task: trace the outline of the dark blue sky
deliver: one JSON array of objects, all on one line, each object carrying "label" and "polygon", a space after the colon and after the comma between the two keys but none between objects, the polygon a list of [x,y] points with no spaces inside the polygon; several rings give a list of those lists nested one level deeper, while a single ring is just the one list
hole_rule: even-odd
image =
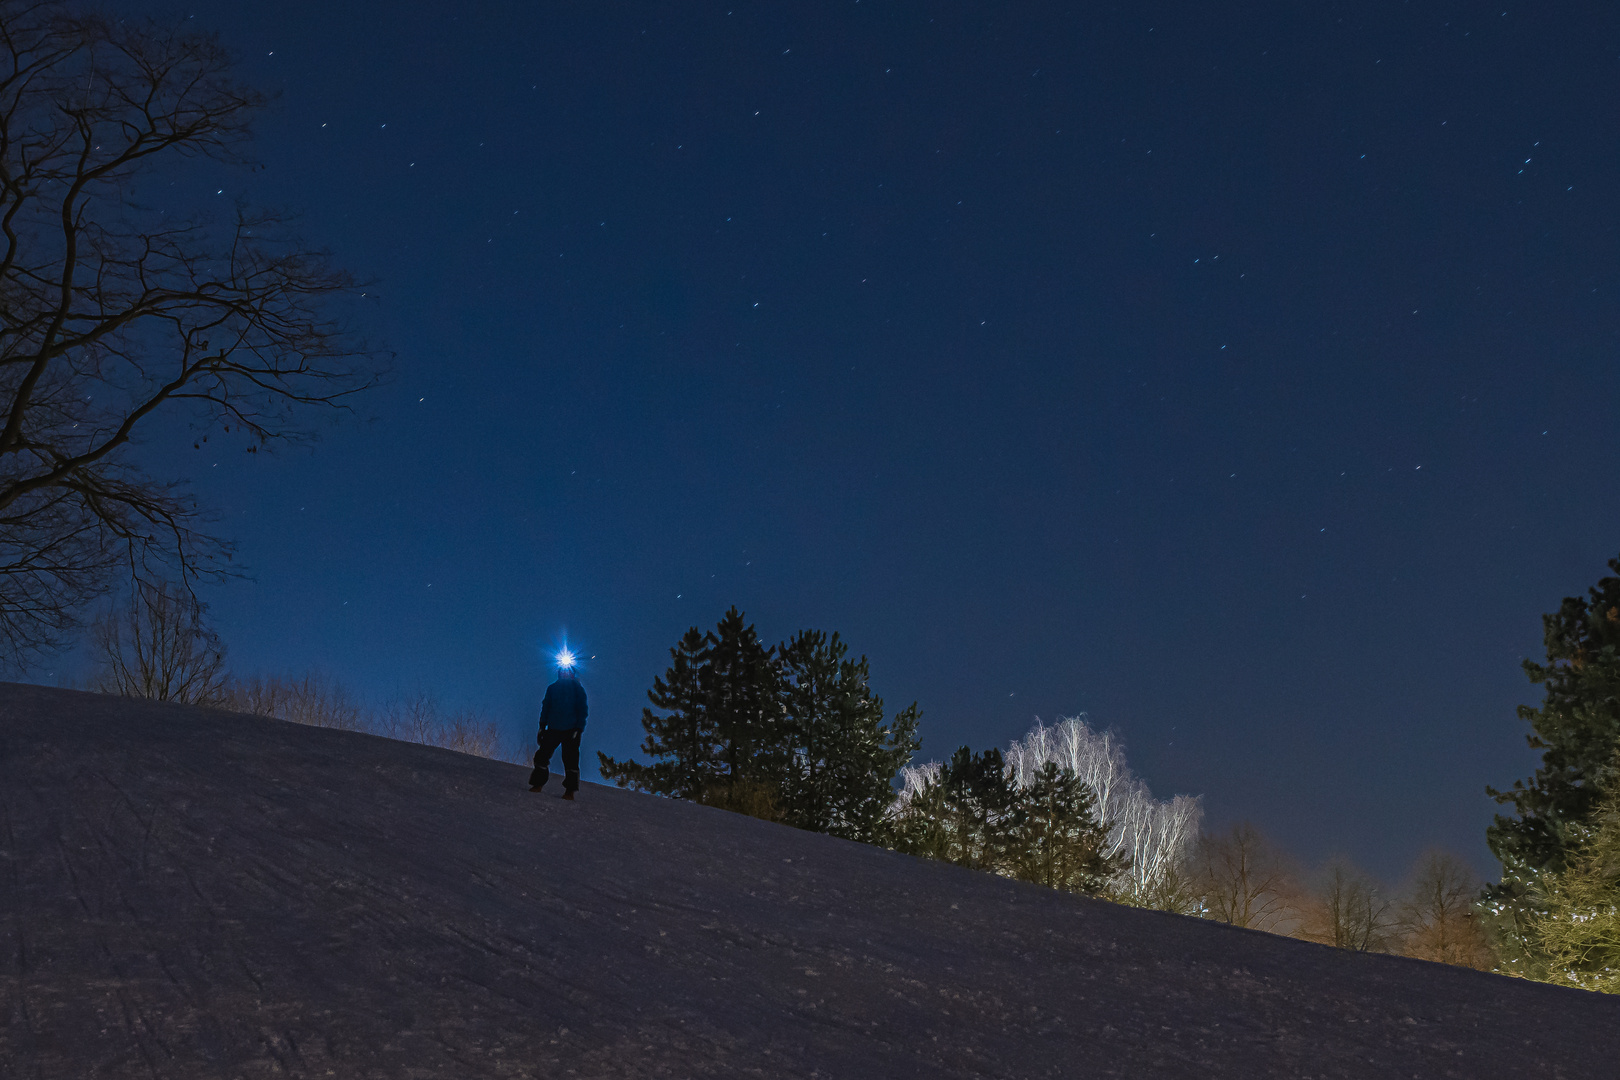
[{"label": "dark blue sky", "polygon": [[925,756],[1009,741],[1041,718],[1083,710],[1127,739],[1131,761],[1159,794],[1204,793],[1214,823],[1249,817],[1307,860],[1342,851],[1391,876],[1430,843],[1455,847],[1485,869],[1486,783],[1506,784],[1533,765],[1512,707],[1535,697],[1517,663],[1540,648],[1540,614],[1593,581],[1620,547],[1616,448],[1620,13],[1611,5],[1352,4],[988,5],[852,0],[830,4],[199,3],[188,9],[241,54],[246,75],[281,96],[259,130],[263,172],[190,178],[197,191],[301,206],[309,233],[380,285],[368,327],[396,353],[394,380],[311,452],[183,456],[256,575],[211,596],[238,670],[325,670],[373,695],[419,684],[490,712],[527,738],[551,647],[565,635],[589,654],[590,749],[631,752],[644,692],[678,634],[738,604],[772,640],[805,626],[838,630],[870,660],[879,693],[924,708]]}]

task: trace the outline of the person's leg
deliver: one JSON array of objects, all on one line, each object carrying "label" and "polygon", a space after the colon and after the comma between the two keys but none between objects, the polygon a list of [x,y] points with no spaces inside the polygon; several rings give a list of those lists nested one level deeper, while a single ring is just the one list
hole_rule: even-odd
[{"label": "person's leg", "polygon": [[561,744],[562,760],[565,772],[564,785],[565,792],[570,793],[577,791],[580,784],[580,755],[582,730],[577,729],[567,733]]},{"label": "person's leg", "polygon": [[530,789],[541,789],[549,779],[549,766],[551,759],[561,740],[558,732],[548,730],[541,733],[538,748],[534,756],[534,768],[530,778]]}]

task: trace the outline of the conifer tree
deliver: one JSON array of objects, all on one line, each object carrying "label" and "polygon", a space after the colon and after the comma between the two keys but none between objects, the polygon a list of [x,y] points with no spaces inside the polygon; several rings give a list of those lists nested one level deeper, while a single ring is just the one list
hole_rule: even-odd
[{"label": "conifer tree", "polygon": [[702,675],[703,698],[717,742],[720,771],[712,790],[704,793],[703,801],[760,817],[777,818],[778,791],[784,758],[781,692],[775,650],[763,646],[753,625],[733,605],[705,639],[707,647]]},{"label": "conifer tree", "polygon": [[619,786],[680,798],[697,799],[712,787],[722,771],[720,739],[710,708],[704,674],[709,663],[711,642],[697,627],[691,627],[671,651],[672,665],[661,678],[656,678],[648,697],[654,708],[644,708],[642,722],[646,735],[641,750],[655,760],[649,765],[630,760],[620,762],[599,751],[601,774]]},{"label": "conifer tree", "polygon": [[1107,830],[1096,820],[1094,795],[1072,771],[1048,761],[1016,792],[1023,807],[1017,816],[1019,827],[1013,839],[1013,872],[1016,877],[1061,890],[1098,895],[1106,892],[1111,881],[1129,867],[1130,858],[1122,853],[1111,857],[1106,854]]},{"label": "conifer tree", "polygon": [[1008,871],[1015,862],[1017,838],[1023,824],[1023,806],[1000,751],[993,748],[976,755],[962,745],[940,769],[937,778],[924,787],[922,805],[938,816],[931,828],[918,828],[913,836],[931,839],[933,850],[914,850],[918,854],[925,854],[971,868],[996,872]]},{"label": "conifer tree", "polygon": [[850,660],[839,634],[805,630],[777,649],[783,707],[784,754],[770,762],[777,770],[781,819],[802,828],[871,843],[883,830],[893,798],[893,778],[915,753],[920,714],[915,703],[885,723],[883,700],[870,692],[867,659]]},{"label": "conifer tree", "polygon": [[[1544,700],[1540,708],[1520,707],[1518,714],[1532,725],[1529,746],[1542,751],[1542,764],[1529,781],[1520,780],[1507,792],[1487,789],[1499,802],[1512,805],[1516,816],[1497,815],[1486,840],[1503,869],[1501,882],[1486,889],[1486,908],[1493,914],[1506,968],[1519,974],[1536,975],[1540,950],[1531,933],[1540,905],[1542,875],[1559,873],[1566,867],[1570,838],[1591,820],[1620,734],[1620,576],[1603,577],[1584,597],[1566,597],[1558,611],[1544,617],[1546,664],[1526,660],[1524,667],[1532,682],[1546,685]],[[1620,575],[1620,558],[1608,561],[1611,570]]]},{"label": "conifer tree", "polygon": [[945,790],[937,773],[901,801],[894,809],[884,841],[895,850],[922,857],[952,862],[953,839],[945,797]]},{"label": "conifer tree", "polygon": [[867,659],[850,660],[839,635],[806,630],[778,648],[766,648],[742,613],[732,606],[710,633],[692,627],[671,652],[672,666],[648,694],[654,708],[643,710],[644,752],[655,759],[652,764],[615,760],[599,752],[603,776],[623,786],[692,800],[843,837],[873,842],[888,830],[894,778],[918,747],[919,712],[915,703],[886,722],[883,701],[869,692]]}]

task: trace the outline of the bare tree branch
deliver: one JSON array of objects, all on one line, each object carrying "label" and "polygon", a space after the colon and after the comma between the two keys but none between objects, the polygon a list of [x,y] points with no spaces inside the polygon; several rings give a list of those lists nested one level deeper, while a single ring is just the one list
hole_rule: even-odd
[{"label": "bare tree branch", "polygon": [[356,294],[356,282],[296,235],[286,214],[238,205],[230,220],[179,219],[135,201],[141,179],[187,158],[244,164],[252,117],[266,99],[234,78],[228,56],[212,37],[153,23],[114,24],[56,0],[40,3],[0,1],[0,634],[0,661],[17,665],[39,650],[61,644],[76,624],[75,613],[123,574],[158,562],[182,581],[223,571],[230,545],[206,532],[206,516],[179,483],[146,475],[130,461],[130,449],[154,423],[182,422],[239,433],[252,450],[308,435],[313,413],[345,410],[350,397],[376,382],[378,358],[351,333],[339,309]]},{"label": "bare tree branch", "polygon": [[136,581],[124,605],[106,609],[92,624],[91,648],[99,667],[92,686],[100,691],[134,697],[191,704],[214,705],[225,701],[224,647],[206,620],[206,607],[185,588],[166,582]]}]

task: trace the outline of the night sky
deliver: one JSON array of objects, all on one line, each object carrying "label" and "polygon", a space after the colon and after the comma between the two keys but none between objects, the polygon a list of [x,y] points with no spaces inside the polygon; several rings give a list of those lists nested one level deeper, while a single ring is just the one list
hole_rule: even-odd
[{"label": "night sky", "polygon": [[527,739],[557,644],[581,647],[593,710],[586,752],[633,753],[645,691],[681,632],[739,605],[771,641],[808,626],[843,632],[891,706],[922,706],[925,757],[1009,742],[1033,723],[1081,711],[1118,731],[1156,794],[1202,793],[1213,825],[1249,818],[1308,862],[1340,851],[1393,878],[1428,845],[1452,847],[1488,873],[1486,783],[1506,785],[1533,767],[1513,706],[1538,699],[1518,665],[1541,646],[1540,614],[1593,582],[1620,548],[1616,415],[1620,329],[1620,10],[1609,4],[978,5],[861,0],[833,3],[198,3],[184,10],[238,51],[246,77],[280,96],[259,127],[260,172],[188,172],[177,199],[244,198],[302,208],[306,233],[375,282],[363,327],[394,353],[392,381],[308,451],[182,450],[177,466],[220,513],[254,578],[208,593],[237,671],[325,671],[372,696],[427,686]]}]

